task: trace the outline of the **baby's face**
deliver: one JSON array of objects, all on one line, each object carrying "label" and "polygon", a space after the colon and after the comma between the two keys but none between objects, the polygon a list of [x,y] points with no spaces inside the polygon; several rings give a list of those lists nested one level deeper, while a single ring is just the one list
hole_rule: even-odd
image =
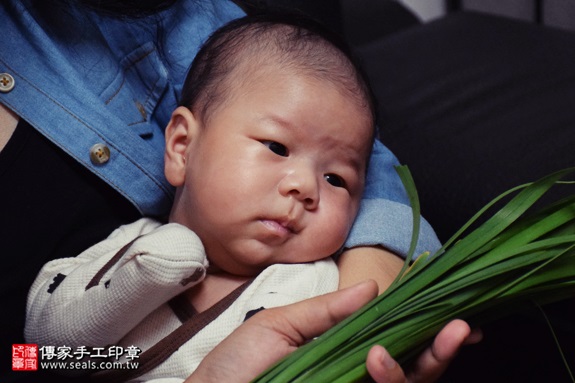
[{"label": "baby's face", "polygon": [[346,238],[356,215],[363,190],[368,156],[372,142],[372,122],[367,109],[327,81],[277,70],[235,89],[233,96],[214,112],[189,145],[187,152],[185,182],[180,191],[184,203],[172,211],[172,220],[187,226],[198,234],[204,243],[210,262],[219,268],[236,275],[254,275],[270,264],[308,262],[327,257],[339,249]]}]

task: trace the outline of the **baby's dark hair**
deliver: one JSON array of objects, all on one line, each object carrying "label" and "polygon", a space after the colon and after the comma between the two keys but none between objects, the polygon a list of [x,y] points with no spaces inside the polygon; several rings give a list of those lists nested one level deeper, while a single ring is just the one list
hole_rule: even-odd
[{"label": "baby's dark hair", "polygon": [[[270,63],[324,80],[329,81],[349,95],[351,100],[366,108],[370,118],[375,122],[375,102],[367,81],[344,42],[336,35],[315,22],[301,16],[277,14],[249,16],[234,20],[216,31],[203,45],[192,64],[185,81],[180,105],[187,107],[205,123],[214,111],[225,102],[231,86],[244,79],[250,79],[249,74]],[[232,78],[235,69],[241,67],[249,72]]]}]

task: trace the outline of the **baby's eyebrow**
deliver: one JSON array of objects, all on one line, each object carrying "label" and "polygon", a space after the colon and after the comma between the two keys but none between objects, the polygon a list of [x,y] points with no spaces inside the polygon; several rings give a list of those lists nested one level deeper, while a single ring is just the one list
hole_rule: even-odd
[{"label": "baby's eyebrow", "polygon": [[365,172],[368,164],[368,156],[361,153],[357,150],[344,144],[339,145],[335,144],[333,145],[331,150],[336,154],[335,162],[343,166],[351,168],[354,171],[358,173],[361,171]]},{"label": "baby's eyebrow", "polygon": [[267,116],[261,118],[261,121],[265,123],[270,123],[276,126],[290,130],[294,128],[292,124],[289,120],[285,119],[278,115],[272,114],[274,115],[265,115]]},{"label": "baby's eyebrow", "polygon": [[336,149],[335,152],[337,155],[335,162],[343,166],[347,167],[359,174],[360,170],[364,172],[367,167],[367,162],[365,156],[359,155],[358,156],[358,152],[350,148],[341,148],[340,150]]},{"label": "baby's eyebrow", "polygon": [[359,172],[362,168],[366,168],[367,163],[366,162],[366,161],[362,159],[362,156],[351,156],[346,162],[357,172]]}]

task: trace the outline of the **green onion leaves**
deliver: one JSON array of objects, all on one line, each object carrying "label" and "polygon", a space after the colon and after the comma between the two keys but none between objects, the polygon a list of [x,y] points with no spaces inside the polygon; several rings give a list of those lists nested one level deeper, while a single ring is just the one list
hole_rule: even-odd
[{"label": "green onion leaves", "polygon": [[[551,187],[566,182],[560,181],[575,170],[571,168],[551,174],[535,182],[519,186],[502,194],[480,211],[445,244],[436,254],[420,256],[412,263],[413,253],[419,229],[419,206],[413,181],[406,167],[399,167],[398,171],[404,182],[411,200],[414,216],[414,226],[411,250],[400,274],[388,290],[351,316],[315,340],[300,348],[256,378],[255,382],[355,382],[366,376],[365,362],[368,351],[374,344],[381,344],[402,364],[407,363],[424,349],[446,323],[455,318],[464,319],[475,325],[508,313],[533,301],[543,304],[575,296],[575,193],[533,214],[530,209]],[[474,222],[496,204],[516,192],[514,197],[484,223],[469,233],[464,234]]]}]

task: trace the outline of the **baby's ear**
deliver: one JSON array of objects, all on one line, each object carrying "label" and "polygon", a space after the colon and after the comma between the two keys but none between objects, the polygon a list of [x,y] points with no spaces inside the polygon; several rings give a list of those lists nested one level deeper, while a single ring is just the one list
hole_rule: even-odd
[{"label": "baby's ear", "polygon": [[174,110],[165,131],[165,139],[166,143],[165,152],[165,175],[169,183],[176,187],[180,186],[184,183],[185,177],[185,170],[187,158],[187,153],[188,146],[195,136],[199,127],[198,122],[193,114],[188,108],[180,106]]}]

